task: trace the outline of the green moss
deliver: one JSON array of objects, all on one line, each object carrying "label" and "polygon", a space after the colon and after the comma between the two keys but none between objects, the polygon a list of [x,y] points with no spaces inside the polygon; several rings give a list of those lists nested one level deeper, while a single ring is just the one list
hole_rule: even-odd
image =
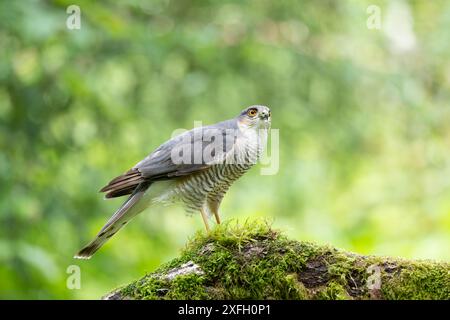
[{"label": "green moss", "polygon": [[149,300],[160,299],[164,296],[167,289],[168,283],[160,279],[150,276],[144,278],[129,285],[121,290],[121,294],[127,297],[134,298],[138,298],[144,300]]},{"label": "green moss", "polygon": [[[397,299],[450,299],[449,265],[444,263],[396,261],[377,257],[366,257],[348,253],[326,246],[320,246],[312,243],[292,241],[271,228],[267,221],[247,221],[241,225],[236,222],[229,222],[218,226],[209,233],[197,233],[188,243],[181,253],[180,257],[162,266],[151,274],[119,290],[123,297],[138,299],[363,299],[374,298]],[[379,266],[381,281],[381,290],[368,289],[367,280],[370,275],[367,271],[370,265]],[[200,272],[168,276],[188,262],[199,268]]]},{"label": "green moss", "polygon": [[165,297],[166,299],[195,300],[207,299],[208,297],[204,284],[205,280],[203,276],[200,276],[196,274],[187,274],[189,275],[177,276],[172,282],[171,280],[170,289]]},{"label": "green moss", "polygon": [[280,288],[284,289],[279,292],[279,297],[282,299],[304,300],[310,298],[310,295],[303,283],[298,280],[298,276],[295,274],[289,274],[284,279],[284,283],[280,283],[279,289]]},{"label": "green moss", "polygon": [[188,243],[182,254],[188,254],[193,250],[200,248],[209,243],[214,243],[219,246],[236,249],[240,251],[244,245],[261,240],[278,238],[279,234],[277,231],[271,229],[270,223],[265,220],[247,220],[241,225],[235,220],[231,220],[214,227],[210,232],[206,234],[201,231],[197,232],[193,238]]},{"label": "green moss", "polygon": [[450,299],[450,269],[448,265],[436,265],[435,263],[427,262],[413,262],[411,263],[404,263],[403,267],[399,274],[395,278],[391,275],[384,275],[384,279],[385,283],[382,287],[383,296],[387,299],[417,299],[421,300],[426,299]]},{"label": "green moss", "polygon": [[330,281],[325,287],[321,288],[317,291],[314,296],[314,299],[325,300],[346,300],[351,299],[351,297],[347,292],[343,285],[339,283],[334,281]]}]

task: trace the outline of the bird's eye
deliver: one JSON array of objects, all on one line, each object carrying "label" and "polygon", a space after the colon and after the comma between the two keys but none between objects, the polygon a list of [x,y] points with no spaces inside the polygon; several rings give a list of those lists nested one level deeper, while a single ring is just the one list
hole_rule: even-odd
[{"label": "bird's eye", "polygon": [[257,110],[255,109],[251,109],[247,111],[247,115],[251,117],[253,117],[257,115]]}]

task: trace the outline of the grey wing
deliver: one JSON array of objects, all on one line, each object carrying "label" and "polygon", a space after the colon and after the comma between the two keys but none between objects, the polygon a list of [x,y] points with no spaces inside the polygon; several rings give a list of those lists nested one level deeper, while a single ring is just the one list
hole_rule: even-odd
[{"label": "grey wing", "polygon": [[121,196],[131,194],[140,183],[161,180],[165,180],[188,175],[197,172],[204,170],[215,164],[223,162],[226,157],[233,151],[236,138],[236,129],[233,122],[229,120],[212,126],[193,129],[170,140],[160,146],[153,152],[127,172],[113,179],[100,192],[107,192],[105,198],[112,198]]}]

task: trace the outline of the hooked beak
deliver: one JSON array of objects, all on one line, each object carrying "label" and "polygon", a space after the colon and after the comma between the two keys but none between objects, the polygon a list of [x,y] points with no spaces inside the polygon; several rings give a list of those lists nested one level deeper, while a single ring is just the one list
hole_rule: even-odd
[{"label": "hooked beak", "polygon": [[268,120],[270,116],[269,113],[265,112],[264,112],[260,114],[260,118],[263,120]]}]

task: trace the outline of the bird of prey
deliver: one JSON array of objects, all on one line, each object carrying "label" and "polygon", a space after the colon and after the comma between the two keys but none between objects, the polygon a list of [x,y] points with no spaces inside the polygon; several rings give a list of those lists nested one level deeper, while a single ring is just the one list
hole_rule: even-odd
[{"label": "bird of prey", "polygon": [[207,231],[209,231],[208,218],[214,215],[216,222],[220,224],[219,207],[221,202],[230,185],[240,177],[256,163],[265,148],[271,121],[271,113],[268,107],[260,105],[254,105],[245,109],[235,118],[207,126],[195,128],[168,140],[128,171],[112,180],[99,191],[106,192],[105,198],[112,198],[129,195],[128,198],[103,227],[94,239],[76,254],[75,258],[88,259],[110,238],[136,215],[154,203],[181,203],[188,212],[200,212]]}]

